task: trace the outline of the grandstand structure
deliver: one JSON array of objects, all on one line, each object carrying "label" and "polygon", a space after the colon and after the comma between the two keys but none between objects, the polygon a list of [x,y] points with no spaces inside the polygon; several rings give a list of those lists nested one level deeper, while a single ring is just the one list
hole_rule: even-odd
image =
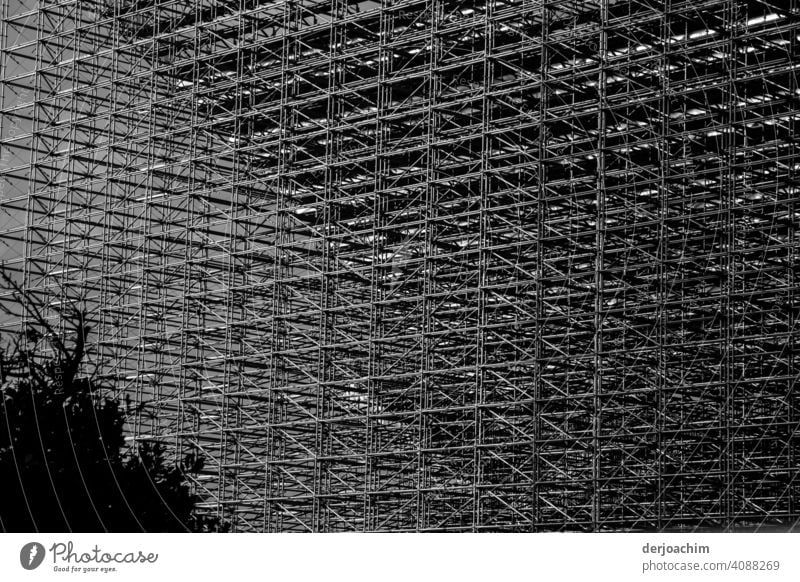
[{"label": "grandstand structure", "polygon": [[131,438],[164,442],[177,456],[196,448],[207,461],[193,483],[205,511],[222,516],[238,531],[699,531],[793,529],[800,518],[798,225],[800,0],[194,0],[0,0],[0,255],[8,271],[57,318],[57,309],[80,303],[93,317],[89,370],[106,378],[128,397]]}]

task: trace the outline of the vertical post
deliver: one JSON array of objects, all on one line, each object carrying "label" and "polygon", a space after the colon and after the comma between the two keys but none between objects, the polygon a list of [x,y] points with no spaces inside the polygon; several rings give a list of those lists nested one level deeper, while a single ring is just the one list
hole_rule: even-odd
[{"label": "vertical post", "polygon": [[662,85],[661,90],[659,139],[660,147],[658,248],[657,246],[658,314],[657,329],[658,341],[655,406],[655,465],[657,485],[654,502],[656,515],[654,524],[657,531],[664,529],[664,517],[665,483],[664,478],[665,462],[664,421],[666,414],[665,408],[669,386],[667,371],[665,346],[667,339],[668,316],[667,305],[669,292],[666,280],[667,274],[666,267],[669,230],[666,225],[669,215],[670,183],[668,177],[670,170],[670,111],[671,101],[669,39],[671,35],[671,0],[664,0],[660,39],[662,45],[660,64]]},{"label": "vertical post", "polygon": [[598,50],[598,91],[596,169],[596,228],[594,274],[595,295],[594,300],[594,340],[593,344],[594,364],[593,387],[592,472],[592,529],[598,531],[601,517],[601,494],[600,490],[601,468],[600,459],[601,455],[602,405],[601,393],[602,389],[603,345],[602,327],[604,322],[603,283],[606,210],[605,179],[605,158],[607,51],[607,32],[608,0],[600,0],[600,24]]},{"label": "vertical post", "polygon": [[530,529],[535,532],[542,520],[540,497],[541,493],[541,469],[543,464],[541,457],[541,427],[542,373],[543,365],[544,303],[543,299],[544,287],[544,255],[543,240],[546,230],[544,224],[546,218],[545,205],[547,177],[546,165],[543,161],[547,154],[547,144],[549,133],[547,122],[548,114],[549,88],[548,82],[549,68],[549,23],[550,9],[547,2],[541,2],[540,89],[540,95],[538,111],[538,145],[536,169],[537,182],[536,227],[536,247],[535,294],[535,327],[534,400],[532,408],[534,431],[532,442],[533,470],[531,481],[532,508]]}]

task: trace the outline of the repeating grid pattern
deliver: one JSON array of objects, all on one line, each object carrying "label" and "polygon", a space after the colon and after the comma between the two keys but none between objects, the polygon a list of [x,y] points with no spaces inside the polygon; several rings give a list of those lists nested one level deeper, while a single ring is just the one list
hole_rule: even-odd
[{"label": "repeating grid pattern", "polygon": [[798,469],[797,228],[800,223],[795,127],[800,108],[796,68],[800,10],[797,0],[487,0],[475,3],[449,1],[83,0],[2,1],[0,250],[9,268],[51,308],[80,300],[95,317],[93,366],[129,396],[131,436],[202,451],[208,462],[194,484],[213,511],[242,531],[718,530],[792,526],[800,516]]}]

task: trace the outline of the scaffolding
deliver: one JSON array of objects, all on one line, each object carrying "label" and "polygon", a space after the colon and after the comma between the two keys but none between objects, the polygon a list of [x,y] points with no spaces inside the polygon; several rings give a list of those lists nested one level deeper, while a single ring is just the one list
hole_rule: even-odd
[{"label": "scaffolding", "polygon": [[798,356],[798,168],[798,0],[364,0],[42,0],[32,9],[19,0],[2,0],[0,80],[0,257],[28,291],[52,309],[78,301],[94,316],[91,367],[129,396],[131,437],[163,441],[177,456],[194,447],[207,461],[193,483],[206,511],[224,517],[238,531],[628,531],[792,529],[800,517]]}]

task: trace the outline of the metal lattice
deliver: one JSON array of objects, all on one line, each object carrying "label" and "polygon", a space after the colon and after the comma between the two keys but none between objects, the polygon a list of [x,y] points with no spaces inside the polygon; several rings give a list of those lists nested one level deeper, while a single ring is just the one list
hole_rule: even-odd
[{"label": "metal lattice", "polygon": [[796,68],[800,9],[797,0],[493,0],[471,3],[437,0],[40,1],[34,9],[17,0],[2,0],[2,141],[0,238],[7,268],[52,307],[80,298],[95,315],[93,364],[131,397],[131,435],[162,440],[177,452],[196,446],[208,459],[195,484],[207,507],[243,531],[436,530],[639,530],[791,528],[800,515],[798,472],[798,202],[796,124],[800,108]]}]

